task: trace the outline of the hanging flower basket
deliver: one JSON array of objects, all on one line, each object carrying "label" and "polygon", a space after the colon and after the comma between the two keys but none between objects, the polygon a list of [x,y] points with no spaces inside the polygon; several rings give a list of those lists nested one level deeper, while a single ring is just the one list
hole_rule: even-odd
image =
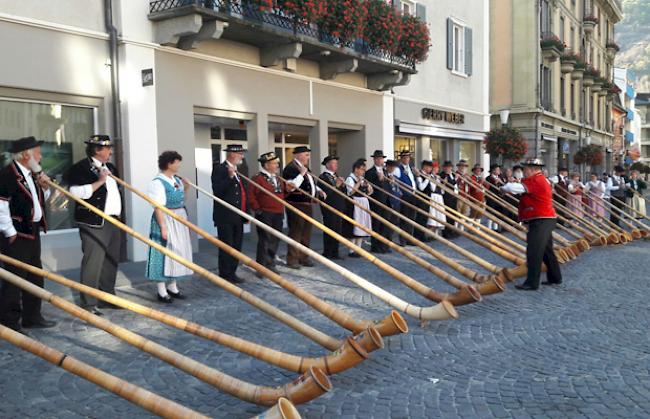
[{"label": "hanging flower basket", "polygon": [[582,164],[586,164],[592,166],[597,166],[603,163],[604,157],[604,153],[602,147],[597,145],[587,145],[578,150],[574,156],[574,163],[578,165]]},{"label": "hanging flower basket", "polygon": [[276,6],[284,12],[294,16],[297,21],[305,23],[309,23],[314,22],[323,17],[326,12],[326,0],[275,0]]},{"label": "hanging flower basket", "polygon": [[550,62],[554,62],[558,59],[565,48],[564,44],[556,35],[552,34],[547,34],[540,40],[540,45],[544,58]]},{"label": "hanging flower basket", "polygon": [[425,61],[428,55],[431,45],[430,33],[427,24],[415,16],[405,14],[402,18],[402,26],[401,37],[398,43],[396,55],[411,57],[417,63]]},{"label": "hanging flower basket", "polygon": [[584,30],[587,35],[591,35],[593,32],[595,27],[599,22],[599,18],[593,15],[588,15],[583,18],[583,26]]},{"label": "hanging flower basket", "polygon": [[613,55],[614,55],[620,51],[620,47],[615,41],[611,41],[606,44],[606,46],[607,52]]},{"label": "hanging flower basket", "polygon": [[565,51],[560,57],[561,65],[561,70],[562,74],[572,73],[579,57],[575,54],[569,51]]},{"label": "hanging flower basket", "polygon": [[592,66],[590,65],[586,65],[586,68],[583,77],[583,85],[586,87],[590,87],[593,85],[596,78],[600,77],[600,73]]},{"label": "hanging flower basket", "polygon": [[486,135],[484,142],[486,153],[493,155],[500,156],[504,159],[514,161],[519,160],[526,155],[528,146],[526,140],[517,129],[506,127],[490,130]]},{"label": "hanging flower basket", "polygon": [[369,45],[394,53],[397,51],[402,34],[402,18],[389,3],[381,0],[367,0],[364,2],[367,11],[366,18],[362,33],[362,37]]},{"label": "hanging flower basket", "polygon": [[584,73],[586,69],[586,64],[580,55],[576,55],[577,58],[574,67],[572,74],[572,80],[582,80],[583,78]]}]

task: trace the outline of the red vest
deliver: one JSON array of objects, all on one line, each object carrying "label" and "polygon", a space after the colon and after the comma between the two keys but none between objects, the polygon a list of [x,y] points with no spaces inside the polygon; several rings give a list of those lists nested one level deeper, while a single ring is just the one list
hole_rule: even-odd
[{"label": "red vest", "polygon": [[541,172],[530,177],[522,179],[522,183],[528,191],[521,196],[519,204],[519,217],[520,221],[524,222],[536,219],[545,218],[556,218],[556,213],[553,207],[552,190],[550,183]]}]

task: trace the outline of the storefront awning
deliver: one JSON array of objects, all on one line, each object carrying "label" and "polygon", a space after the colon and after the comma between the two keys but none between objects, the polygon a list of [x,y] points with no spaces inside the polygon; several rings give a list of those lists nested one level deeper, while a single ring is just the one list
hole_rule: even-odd
[{"label": "storefront awning", "polygon": [[482,141],[485,136],[484,132],[471,131],[431,126],[405,123],[399,123],[398,127],[400,133],[409,134],[424,135],[434,137],[443,137],[457,139],[478,141]]},{"label": "storefront awning", "polygon": [[557,136],[548,135],[546,134],[542,134],[542,139],[546,141],[555,142],[559,141]]}]

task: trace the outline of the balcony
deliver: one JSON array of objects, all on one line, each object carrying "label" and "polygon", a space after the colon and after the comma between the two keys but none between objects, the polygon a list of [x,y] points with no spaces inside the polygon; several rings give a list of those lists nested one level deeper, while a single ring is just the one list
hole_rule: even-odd
[{"label": "balcony", "polygon": [[627,113],[626,112],[626,117],[629,121],[633,121],[634,119],[634,111],[631,109],[630,108],[626,109]]},{"label": "balcony", "polygon": [[319,63],[321,79],[331,79],[340,73],[357,72],[367,75],[368,89],[385,90],[408,83],[410,75],[416,73],[416,59],[397,55],[372,45],[361,39],[345,40],[320,28],[314,23],[308,23],[276,7],[271,8],[260,6],[260,2],[240,0],[151,0],[148,18],[155,23],[156,42],[165,45],[172,45],[182,49],[196,48],[198,43],[210,39],[225,39],[258,47],[260,51],[260,65],[268,67],[285,62],[285,69],[295,71],[295,62],[299,57]]}]

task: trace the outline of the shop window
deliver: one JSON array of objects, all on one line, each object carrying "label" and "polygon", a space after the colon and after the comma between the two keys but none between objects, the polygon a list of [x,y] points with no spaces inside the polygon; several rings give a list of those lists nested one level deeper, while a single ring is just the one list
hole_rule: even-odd
[{"label": "shop window", "polygon": [[469,167],[471,167],[478,162],[479,149],[482,143],[474,141],[459,141],[459,160],[466,160]]},{"label": "shop window", "polygon": [[293,160],[293,151],[295,147],[302,145],[309,146],[309,137],[307,133],[299,132],[290,132],[280,131],[274,133],[274,149],[277,155],[280,156],[281,163],[281,167],[283,167],[291,161]]},{"label": "shop window", "polygon": [[[0,99],[0,166],[4,167],[11,162],[11,156],[9,152],[11,141],[22,137],[33,136],[39,140],[45,141],[41,148],[43,157],[41,162],[44,172],[61,184],[63,173],[77,161],[85,157],[85,146],[84,141],[95,132],[95,108],[48,103],[35,103]],[[73,217],[74,204],[58,192],[54,191],[46,203],[46,209],[49,231],[74,228]]]},{"label": "shop window", "polygon": [[[399,136],[395,136],[394,143],[394,159],[399,160],[399,153],[402,151],[407,150],[415,154],[415,145],[416,141],[415,137]],[[417,159],[412,159],[413,162]]]}]

